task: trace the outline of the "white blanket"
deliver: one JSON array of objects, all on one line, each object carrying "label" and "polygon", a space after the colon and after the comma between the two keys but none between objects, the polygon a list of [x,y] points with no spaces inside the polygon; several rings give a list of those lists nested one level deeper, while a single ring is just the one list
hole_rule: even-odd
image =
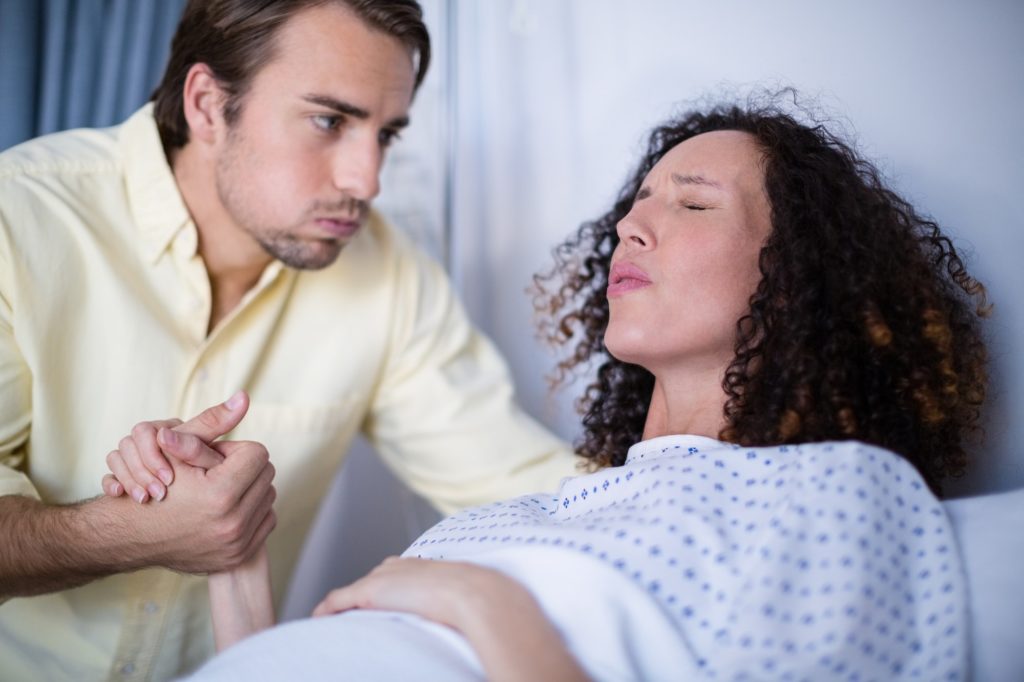
[{"label": "white blanket", "polygon": [[[396,680],[481,681],[486,678],[477,658],[463,638],[450,629],[411,615],[377,611],[353,611],[328,617],[290,622],[250,638],[225,651],[189,680],[239,680]],[[479,562],[501,570],[529,584],[553,621],[577,623],[568,632],[570,649],[584,657],[593,678],[603,680],[657,680],[684,679],[697,673],[689,653],[679,647],[679,634],[672,620],[633,583],[611,567],[581,555],[553,548],[534,547],[521,551],[498,550],[477,558]],[[582,587],[566,589],[566,584]]]},{"label": "white blanket", "polygon": [[[556,496],[528,496],[462,512],[437,524],[410,547],[406,556],[473,561],[505,571],[531,589],[580,662],[598,680],[756,679],[821,680],[964,679],[966,672],[967,621],[962,567],[948,517],[911,465],[890,452],[858,443],[828,443],[772,448],[742,448],[695,436],[672,436],[645,441],[631,448],[625,466],[565,480]],[[314,679],[318,669],[335,680],[342,671],[355,679],[480,679],[480,666],[462,639],[451,631],[415,618],[357,613],[309,623],[290,624],[232,648],[209,672],[245,670],[246,679],[273,679],[271,665],[304,672],[298,678]]]}]

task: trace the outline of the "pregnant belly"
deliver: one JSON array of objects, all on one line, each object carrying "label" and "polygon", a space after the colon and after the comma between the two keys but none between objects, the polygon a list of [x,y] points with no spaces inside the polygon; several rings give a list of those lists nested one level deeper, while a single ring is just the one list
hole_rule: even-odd
[{"label": "pregnant belly", "polygon": [[351,611],[333,616],[288,622],[248,638],[224,651],[187,679],[192,681],[265,680],[387,680],[414,679],[421,680],[479,681],[485,678],[475,656],[463,637],[450,629],[414,616],[383,611]]}]

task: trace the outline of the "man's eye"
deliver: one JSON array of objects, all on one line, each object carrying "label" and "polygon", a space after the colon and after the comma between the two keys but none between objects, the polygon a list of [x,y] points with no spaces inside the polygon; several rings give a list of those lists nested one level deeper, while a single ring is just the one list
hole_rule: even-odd
[{"label": "man's eye", "polygon": [[314,115],[311,120],[318,129],[325,131],[333,131],[340,127],[342,120],[342,116],[332,115]]},{"label": "man's eye", "polygon": [[379,134],[379,143],[382,147],[386,148],[401,138],[399,130],[382,130]]},{"label": "man's eye", "polygon": [[708,207],[703,205],[697,204],[690,202],[686,202],[688,203],[684,203],[684,207],[690,210],[701,211],[707,210]]}]

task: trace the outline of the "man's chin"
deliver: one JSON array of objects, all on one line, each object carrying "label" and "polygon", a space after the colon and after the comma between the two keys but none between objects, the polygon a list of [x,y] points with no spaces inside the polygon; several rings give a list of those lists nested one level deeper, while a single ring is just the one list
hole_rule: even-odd
[{"label": "man's chin", "polygon": [[263,244],[264,249],[274,258],[291,268],[301,270],[319,270],[327,267],[336,261],[348,240],[336,240],[335,239],[301,243],[297,242],[290,242],[286,244]]}]

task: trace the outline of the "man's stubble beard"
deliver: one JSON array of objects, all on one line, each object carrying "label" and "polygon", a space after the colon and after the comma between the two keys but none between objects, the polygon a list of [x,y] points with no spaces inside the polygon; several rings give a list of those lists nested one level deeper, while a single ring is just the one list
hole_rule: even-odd
[{"label": "man's stubble beard", "polygon": [[233,128],[229,133],[224,153],[217,160],[215,176],[216,189],[219,200],[234,223],[257,242],[267,254],[292,268],[304,270],[319,270],[331,265],[338,257],[345,244],[343,240],[302,240],[292,234],[301,224],[302,220],[291,229],[264,224],[252,208],[252,203],[237,191],[241,183],[238,172],[245,162],[240,153],[241,135]]}]

